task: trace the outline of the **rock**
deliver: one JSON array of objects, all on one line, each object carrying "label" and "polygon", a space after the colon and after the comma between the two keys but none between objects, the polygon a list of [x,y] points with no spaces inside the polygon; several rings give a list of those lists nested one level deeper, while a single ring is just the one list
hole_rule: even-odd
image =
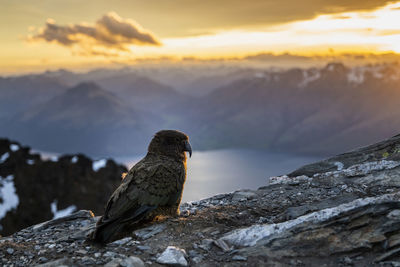
[{"label": "rock", "polygon": [[103,266],[105,267],[119,267],[121,262],[123,261],[121,260],[123,259],[118,258],[114,259],[108,262]]},{"label": "rock", "polygon": [[43,263],[48,261],[49,260],[45,257],[41,257],[38,259],[40,260],[38,261]]},{"label": "rock", "polygon": [[8,254],[12,255],[14,253],[14,249],[13,248],[9,248],[6,250]]},{"label": "rock", "polygon": [[110,261],[103,266],[105,267],[144,267],[145,265],[143,261],[139,258],[137,257],[131,256],[123,259],[117,258]]},{"label": "rock", "polygon": [[135,237],[141,240],[145,240],[150,238],[166,229],[166,225],[164,224],[155,224],[148,227],[138,230],[136,230],[133,234]]},{"label": "rock", "polygon": [[58,267],[69,266],[73,266],[71,259],[67,258],[63,258],[59,259],[42,264],[36,266],[39,267]]},{"label": "rock", "polygon": [[118,240],[115,241],[110,244],[111,245],[117,245],[115,246],[123,245],[127,243],[132,240],[132,237],[128,237]]},{"label": "rock", "polygon": [[262,240],[266,241],[279,235],[293,230],[298,227],[304,227],[304,225],[314,225],[319,224],[334,218],[340,215],[344,216],[352,211],[358,210],[362,207],[367,207],[374,204],[379,205],[382,203],[395,203],[400,196],[400,193],[396,194],[389,194],[374,198],[358,199],[349,203],[344,204],[334,208],[330,208],[302,216],[296,219],[289,221],[277,224],[254,225],[250,227],[234,231],[227,234],[220,239],[238,247],[253,246],[259,241]]},{"label": "rock", "polygon": [[85,255],[82,259],[82,264],[87,265],[95,265],[95,260],[93,258],[86,256]]},{"label": "rock", "polygon": [[117,254],[117,253],[110,251],[108,251],[104,253],[103,256],[103,257],[107,257],[107,258],[111,257],[115,257]]},{"label": "rock", "polygon": [[137,248],[137,249],[141,251],[147,251],[151,250],[151,247],[147,246],[143,246],[139,245],[135,247]]},{"label": "rock", "polygon": [[192,260],[194,263],[198,264],[204,260],[204,257],[200,256],[195,256],[197,257],[193,257]]},{"label": "rock", "polygon": [[210,239],[203,239],[201,243],[198,247],[206,251],[209,251],[211,249],[214,242],[214,240]]},{"label": "rock", "polygon": [[249,190],[241,190],[243,191],[238,191],[234,192],[233,196],[232,197],[232,201],[249,200],[254,198],[258,195],[253,191]]},{"label": "rock", "polygon": [[123,259],[123,260],[120,264],[121,266],[126,267],[144,267],[145,265],[143,261],[139,258],[138,257],[130,256],[130,257]]},{"label": "rock", "polygon": [[246,261],[247,259],[247,257],[242,256],[238,255],[234,255],[232,258],[232,260],[237,261]]},{"label": "rock", "polygon": [[[38,154],[31,152],[29,147],[22,146],[16,142],[0,138],[0,177],[13,177],[13,185],[18,196],[18,203],[14,212],[7,212],[0,220],[0,235],[6,236],[29,226],[60,216],[62,210],[67,214],[72,210],[66,208],[75,206],[79,210],[89,209],[97,213],[103,213],[104,205],[113,191],[119,185],[121,173],[128,171],[125,166],[119,165],[112,160],[108,160],[106,166],[97,172],[92,170],[93,160],[83,155],[60,155],[56,161],[44,159]],[[38,192],[47,192],[38,197],[34,197]],[[76,162],[71,162],[72,158],[76,158]],[[65,188],[69,188],[67,194]]]},{"label": "rock", "polygon": [[[180,205],[182,211],[189,211],[188,216],[175,218],[163,218],[149,226],[135,231],[132,235],[105,246],[98,246],[85,242],[85,237],[93,228],[98,218],[88,211],[78,211],[67,216],[31,226],[5,238],[0,238],[0,261],[1,265],[34,266],[42,263],[43,258],[48,258],[48,264],[63,265],[61,257],[68,254],[69,260],[64,265],[85,266],[91,265],[132,266],[131,254],[138,253],[141,258],[138,264],[163,264],[211,266],[219,265],[280,266],[284,265],[305,266],[372,266],[377,265],[396,266],[400,258],[400,164],[400,134],[394,142],[390,140],[368,150],[347,153],[313,165],[318,166],[294,177],[287,175],[272,178],[270,183],[256,190],[242,190]],[[389,156],[381,157],[381,150],[388,151]],[[15,251],[11,254],[7,252],[10,247]],[[13,161],[13,153],[6,162]],[[183,249],[188,250],[188,259]],[[169,247],[172,243],[177,247]]]},{"label": "rock", "polygon": [[226,252],[231,251],[232,249],[224,240],[220,239],[216,240],[213,243],[223,251]]},{"label": "rock", "polygon": [[186,254],[185,250],[172,246],[168,246],[165,250],[157,259],[157,263],[168,265],[179,266],[188,266],[188,263],[186,259]]}]

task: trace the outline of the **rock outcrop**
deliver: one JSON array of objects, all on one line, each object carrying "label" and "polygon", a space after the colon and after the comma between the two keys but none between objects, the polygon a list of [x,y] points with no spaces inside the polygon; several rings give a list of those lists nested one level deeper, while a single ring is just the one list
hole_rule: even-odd
[{"label": "rock outcrop", "polygon": [[362,266],[400,266],[400,135],[383,142],[303,167],[288,175],[270,178],[267,185],[256,190],[242,190],[227,194],[223,194],[199,201],[184,203],[181,207],[181,217],[155,222],[135,231],[132,235],[99,248],[84,242],[85,236],[92,230],[97,219],[91,212],[82,210],[67,216],[32,226],[0,240],[0,256],[2,264],[55,266],[59,265],[76,266],[94,265],[117,266],[169,265],[182,266]]},{"label": "rock outcrop", "polygon": [[28,226],[70,213],[75,210],[90,209],[97,213],[103,213],[104,205],[110,195],[120,183],[121,174],[127,171],[125,167],[117,164],[111,160],[104,160],[95,161],[81,154],[77,155],[66,155],[43,160],[39,154],[31,153],[30,148],[6,139],[0,139],[0,200],[2,204],[0,208],[0,234],[4,236],[11,234]]}]

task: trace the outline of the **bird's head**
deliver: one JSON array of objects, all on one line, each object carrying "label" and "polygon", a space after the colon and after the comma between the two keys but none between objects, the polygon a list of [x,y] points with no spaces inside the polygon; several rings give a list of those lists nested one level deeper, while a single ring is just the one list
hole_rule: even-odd
[{"label": "bird's head", "polygon": [[171,157],[175,159],[186,161],[186,157],[185,152],[188,152],[190,157],[192,153],[191,145],[189,144],[189,139],[187,135],[179,131],[173,130],[163,130],[158,132],[157,132],[151,141],[147,151],[150,153]]}]

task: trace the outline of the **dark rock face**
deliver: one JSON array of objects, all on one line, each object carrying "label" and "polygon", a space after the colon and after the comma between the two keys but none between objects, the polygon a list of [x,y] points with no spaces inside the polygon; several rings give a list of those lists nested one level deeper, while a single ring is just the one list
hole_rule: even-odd
[{"label": "dark rock face", "polygon": [[[117,164],[111,160],[104,161],[102,167],[97,170],[92,169],[96,164],[89,158],[83,155],[66,155],[53,160],[42,160],[40,155],[30,153],[30,147],[23,147],[19,144],[5,139],[0,139],[0,162],[0,176],[3,182],[1,186],[3,189],[7,181],[12,183],[15,191],[13,195],[19,200],[16,207],[8,209],[0,221],[2,228],[0,234],[4,236],[8,235],[33,224],[52,219],[58,211],[68,208],[72,211],[74,209],[89,209],[98,214],[102,214],[107,200],[115,188],[119,185],[121,174],[126,171],[125,167]],[[0,195],[0,199],[5,196]]]},{"label": "dark rock face", "polygon": [[3,264],[13,264],[17,266],[44,264],[48,266],[60,265],[75,266],[95,265],[116,266],[170,265],[181,266],[400,266],[400,139],[396,136],[378,144],[314,164],[311,172],[308,167],[300,168],[309,174],[272,177],[267,185],[256,190],[240,190],[233,193],[217,195],[208,199],[181,204],[181,218],[168,218],[145,225],[128,236],[100,248],[84,242],[87,235],[94,228],[97,218],[91,212],[82,210],[67,216],[29,227],[0,240],[0,257]]}]

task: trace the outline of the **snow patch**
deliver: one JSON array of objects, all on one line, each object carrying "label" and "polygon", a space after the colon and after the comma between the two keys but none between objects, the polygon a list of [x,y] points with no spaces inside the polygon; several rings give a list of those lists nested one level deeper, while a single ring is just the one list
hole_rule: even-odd
[{"label": "snow patch", "polygon": [[335,162],[334,164],[337,168],[338,172],[339,171],[343,170],[344,166],[344,164],[340,162]]},{"label": "snow patch", "polygon": [[3,154],[0,158],[0,164],[4,163],[9,157],[9,152],[7,152]]},{"label": "snow patch", "polygon": [[26,162],[27,164],[32,165],[36,162],[32,159],[28,159]]},{"label": "snow patch", "polygon": [[93,161],[92,168],[96,173],[99,169],[100,169],[105,167],[107,162],[107,160],[105,159],[99,159],[101,160]]},{"label": "snow patch", "polygon": [[75,164],[76,163],[77,163],[79,158],[76,156],[75,156],[71,158],[71,163]]},{"label": "snow patch", "polygon": [[350,83],[361,84],[364,82],[364,74],[365,70],[363,69],[357,68],[353,68],[348,72],[347,77],[347,79]]},{"label": "snow patch", "polygon": [[0,203],[0,218],[1,220],[5,216],[7,212],[14,209],[18,206],[19,202],[19,198],[17,194],[16,195],[16,190],[15,185],[13,179],[14,179],[13,175],[10,175],[5,178],[4,178],[0,176],[0,196],[2,199],[2,203]]},{"label": "snow patch", "polygon": [[317,70],[308,70],[303,71],[303,80],[299,83],[299,87],[304,87],[311,83],[312,82],[319,79],[321,76],[320,72]]},{"label": "snow patch", "polygon": [[360,199],[331,208],[329,208],[308,214],[289,221],[275,224],[269,224],[257,225],[232,231],[223,236],[221,239],[233,245],[240,247],[244,247],[253,246],[262,239],[271,239],[285,231],[295,231],[295,227],[301,226],[303,224],[315,224],[326,221],[334,217],[352,210],[372,204],[383,204],[389,202],[400,200],[400,193],[396,193],[394,194],[389,194],[377,197],[371,197]]},{"label": "snow patch", "polygon": [[20,149],[19,145],[15,144],[10,144],[10,147],[9,147],[12,152],[18,151]]},{"label": "snow patch", "polygon": [[53,214],[53,219],[55,219],[67,216],[73,213],[77,208],[75,205],[72,205],[66,208],[61,210],[57,210],[57,200],[54,200],[50,205],[51,211]]},{"label": "snow patch", "polygon": [[309,182],[313,179],[309,177],[304,175],[294,177],[290,177],[286,175],[284,175],[282,176],[270,177],[268,181],[268,185],[283,184],[287,184],[294,185],[299,184],[305,182]]},{"label": "snow patch", "polygon": [[[366,163],[357,164],[353,165],[346,169],[338,169],[337,171],[333,171],[324,173],[318,173],[313,175],[313,177],[318,178],[324,178],[330,176],[338,177],[341,176],[353,177],[356,176],[364,176],[374,171],[386,170],[387,169],[392,169],[396,167],[400,166],[400,162],[396,161],[380,160],[379,161],[365,162]],[[336,163],[335,164],[337,167]]]}]

